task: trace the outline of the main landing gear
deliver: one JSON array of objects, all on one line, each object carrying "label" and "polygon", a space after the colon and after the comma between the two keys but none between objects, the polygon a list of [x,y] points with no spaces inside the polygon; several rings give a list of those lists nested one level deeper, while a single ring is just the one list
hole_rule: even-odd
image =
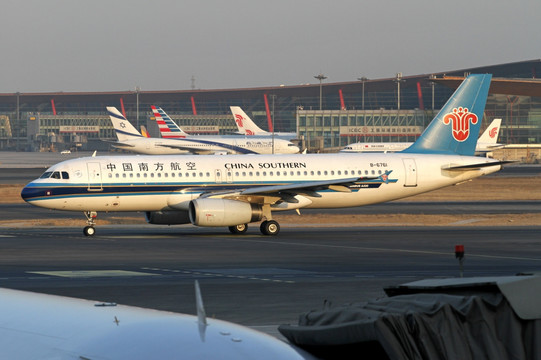
[{"label": "main landing gear", "polygon": [[95,224],[95,220],[97,216],[97,212],[91,211],[85,211],[84,214],[87,220],[87,226],[84,227],[83,232],[85,236],[92,236],[94,235],[96,230],[95,230],[94,226]]},{"label": "main landing gear", "polygon": [[229,227],[229,231],[233,234],[245,234],[248,229],[248,224],[238,224],[240,225],[230,226]]},{"label": "main landing gear", "polygon": [[265,235],[269,235],[273,236],[278,234],[280,230],[280,227],[277,221],[273,220],[266,220],[261,223],[260,228],[261,233]]},{"label": "main landing gear", "polygon": [[[278,234],[280,230],[279,223],[274,220],[267,220],[262,222],[260,226],[260,230],[263,235],[268,235],[273,236]],[[241,224],[233,226],[229,226],[229,231],[233,234],[243,234],[247,232],[248,228],[248,224]]]}]

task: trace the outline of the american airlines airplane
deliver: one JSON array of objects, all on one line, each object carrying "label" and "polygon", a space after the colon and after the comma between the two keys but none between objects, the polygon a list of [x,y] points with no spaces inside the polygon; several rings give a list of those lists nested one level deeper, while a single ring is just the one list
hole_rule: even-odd
[{"label": "american airlines airplane", "polygon": [[[339,152],[396,152],[404,150],[413,144],[412,142],[384,142],[380,143],[362,142],[356,142],[358,143],[353,143],[346,146]],[[478,140],[475,151],[475,155],[481,155],[486,154],[496,149],[504,147],[504,144],[497,143],[497,141],[501,124],[501,119],[494,119],[490,125],[485,130]]]},{"label": "american airlines airplane", "polygon": [[303,360],[316,360],[313,356],[298,348],[267,334],[236,324],[206,317],[198,285],[196,283],[196,296],[197,316],[141,308],[9,289],[0,289],[0,304],[2,311],[0,334],[0,358],[21,360],[52,359],[111,359],[120,360],[143,359],[222,359],[226,360],[249,359],[271,360],[280,359]]},{"label": "american airlines airplane", "polygon": [[141,154],[161,155],[168,154],[186,154],[190,153],[199,154],[265,154],[280,153],[293,154],[299,152],[299,148],[294,144],[285,140],[277,139],[273,141],[262,139],[253,139],[238,137],[225,138],[217,136],[191,136],[185,133],[185,136],[176,138],[149,138],[142,135],[137,130],[115,107],[107,107],[107,110],[119,141],[112,144],[115,147]]},{"label": "american airlines airplane", "polygon": [[293,132],[268,132],[263,130],[256,125],[253,121],[240,107],[236,106],[230,106],[231,111],[234,117],[240,134],[248,136],[261,136],[272,137],[290,140],[298,138],[297,133]]},{"label": "american airlines airplane", "polygon": [[498,171],[504,162],[489,158],[473,156],[491,79],[490,74],[468,76],[415,143],[402,152],[365,154],[361,153],[272,155],[186,156],[110,156],[88,157],[64,161],[52,166],[39,178],[25,185],[20,196],[30,204],[50,209],[83,212],[88,219],[84,232],[86,236],[95,234],[95,218],[98,211],[145,211],[147,222],[154,224],[191,224],[204,227],[228,227],[231,232],[237,234],[246,232],[249,223],[261,221],[260,230],[264,235],[277,235],[281,228],[272,216],[273,212],[309,208],[324,209],[359,206],[395,200],[452,185]]}]

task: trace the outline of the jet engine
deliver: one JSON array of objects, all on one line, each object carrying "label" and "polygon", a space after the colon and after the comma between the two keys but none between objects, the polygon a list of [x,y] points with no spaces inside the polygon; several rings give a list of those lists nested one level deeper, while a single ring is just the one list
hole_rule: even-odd
[{"label": "jet engine", "polygon": [[154,211],[150,212],[145,212],[145,217],[147,222],[151,224],[166,225],[171,225],[186,224],[190,223],[189,214],[188,216],[188,211]]},{"label": "jet engine", "polygon": [[261,220],[263,216],[261,205],[248,203],[243,201],[223,199],[199,198],[201,199],[192,200],[189,205],[189,215],[191,223],[198,226],[216,227],[223,226],[231,226],[253,222]]}]

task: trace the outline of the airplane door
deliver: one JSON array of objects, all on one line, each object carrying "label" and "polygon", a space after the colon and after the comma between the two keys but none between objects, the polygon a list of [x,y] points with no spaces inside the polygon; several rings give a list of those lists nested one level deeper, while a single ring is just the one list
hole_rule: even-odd
[{"label": "airplane door", "polygon": [[417,175],[416,164],[414,159],[406,158],[403,161],[405,168],[405,181],[404,186],[407,187],[413,187],[417,186]]},{"label": "airplane door", "polygon": [[221,183],[222,181],[222,170],[218,169],[216,169],[215,172],[215,179],[216,183]]},{"label": "airplane door", "polygon": [[216,183],[221,183],[224,181],[228,183],[232,183],[233,179],[232,172],[233,171],[228,169],[226,170],[215,169],[215,175]]},{"label": "airplane door", "polygon": [[88,176],[88,191],[102,191],[103,189],[102,185],[101,170],[100,163],[98,162],[89,162],[88,164],[87,162]]}]

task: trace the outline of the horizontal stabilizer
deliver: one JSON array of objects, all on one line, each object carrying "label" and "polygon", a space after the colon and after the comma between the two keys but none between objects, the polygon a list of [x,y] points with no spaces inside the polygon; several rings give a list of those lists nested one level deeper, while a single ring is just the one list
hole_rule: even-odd
[{"label": "horizontal stabilizer", "polygon": [[442,166],[442,170],[453,171],[474,170],[492,166],[502,165],[515,162],[516,161],[497,161],[493,162],[487,162],[474,164],[464,165],[451,165],[443,167]]}]

